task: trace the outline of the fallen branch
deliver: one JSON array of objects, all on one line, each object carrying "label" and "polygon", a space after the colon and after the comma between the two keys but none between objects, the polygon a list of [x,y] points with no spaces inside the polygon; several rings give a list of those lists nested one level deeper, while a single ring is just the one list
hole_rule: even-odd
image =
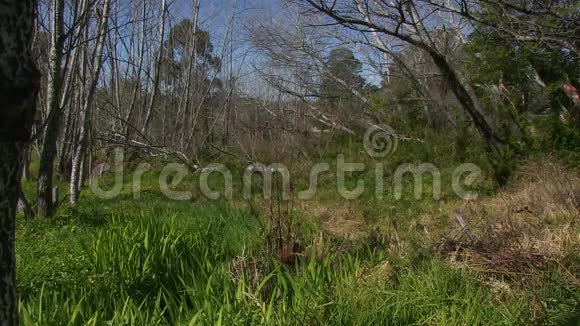
[{"label": "fallen branch", "polygon": [[99,137],[99,139],[112,143],[120,145],[124,145],[130,147],[146,152],[153,156],[156,155],[165,155],[173,157],[177,159],[182,163],[188,167],[191,171],[195,171],[199,170],[199,165],[192,163],[189,159],[184,153],[170,149],[164,146],[151,145],[143,142],[138,141],[133,139],[129,139],[122,135],[117,133],[115,133],[107,137]]},{"label": "fallen branch", "polygon": [[459,210],[455,210],[455,217],[463,232],[470,240],[473,243],[477,242],[477,238],[475,236],[471,231],[468,225],[463,218]]}]

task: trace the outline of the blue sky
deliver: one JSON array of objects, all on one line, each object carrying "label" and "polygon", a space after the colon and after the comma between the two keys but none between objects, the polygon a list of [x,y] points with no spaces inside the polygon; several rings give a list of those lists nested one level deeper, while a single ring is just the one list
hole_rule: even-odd
[{"label": "blue sky", "polygon": [[[283,8],[285,0],[201,0],[200,26],[204,29],[209,31],[216,54],[221,53],[224,37],[229,27],[230,19],[235,8],[236,18],[233,35],[236,51],[233,57],[236,68],[241,67],[241,73],[246,76],[246,82],[258,79],[253,70],[254,65],[259,59],[250,42],[246,26],[252,26],[254,20],[280,16],[285,14]],[[173,25],[184,19],[192,19],[192,6],[193,0],[167,0],[169,7],[171,20],[169,25]],[[127,14],[126,18],[121,18],[120,25],[128,21],[130,12],[136,3],[132,0],[118,0],[119,10]],[[364,77],[375,84],[377,77],[368,71],[369,67],[365,67]],[[127,37],[134,31],[127,25],[120,33],[123,37]],[[67,8],[73,4],[75,0],[68,0]],[[41,7],[41,14],[46,15],[45,7]]]},{"label": "blue sky", "polygon": [[[236,44],[237,52],[234,56],[240,60],[245,60],[245,70],[249,70],[254,58],[246,53],[250,46],[245,25],[251,22],[253,18],[266,15],[274,15],[278,11],[275,9],[282,5],[281,0],[201,0],[200,10],[199,25],[203,28],[210,31],[212,42],[216,50],[216,54],[220,52],[224,37],[228,30],[231,17],[235,8],[236,18],[234,29],[234,41]],[[170,7],[170,11],[175,23],[183,18],[191,19],[192,15],[192,0],[167,0]]]},{"label": "blue sky", "polygon": [[[200,16],[202,24],[211,24],[218,28],[225,28],[225,26],[219,26],[220,24],[227,25],[229,16],[231,16],[233,8],[237,7],[237,16],[243,19],[252,17],[256,15],[266,13],[273,14],[282,3],[278,0],[201,0],[201,11]],[[177,17],[181,16],[190,18],[192,11],[192,0],[168,0],[173,15]]]},{"label": "blue sky", "polygon": [[[283,12],[283,0],[201,0],[200,24],[202,28],[210,30],[212,39],[217,51],[220,50],[220,43],[228,29],[229,20],[235,7],[237,18],[235,28],[235,42],[239,48],[236,57],[246,59],[244,68],[248,73],[255,59],[252,55],[244,56],[246,50],[251,46],[248,42],[245,25],[252,24],[253,19],[260,19],[260,17],[275,17]],[[177,20],[181,18],[191,18],[192,14],[192,0],[169,0],[172,16]],[[380,79],[376,73],[370,71],[370,67],[365,64],[363,75],[370,82],[376,84],[380,84]]]}]

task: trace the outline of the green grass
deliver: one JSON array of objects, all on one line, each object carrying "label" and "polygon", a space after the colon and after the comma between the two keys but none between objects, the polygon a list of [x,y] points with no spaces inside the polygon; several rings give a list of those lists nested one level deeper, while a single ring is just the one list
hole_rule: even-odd
[{"label": "green grass", "polygon": [[[75,209],[61,208],[56,219],[46,221],[17,219],[17,258],[21,321],[23,325],[302,325],[526,325],[533,323],[560,325],[575,325],[580,290],[571,287],[565,280],[565,271],[550,271],[536,284],[514,286],[508,291],[498,291],[465,266],[451,264],[420,244],[411,244],[403,257],[390,257],[386,249],[369,241],[345,248],[339,243],[337,252],[329,252],[321,259],[310,258],[307,250],[297,266],[284,266],[266,254],[264,228],[266,218],[250,208],[233,208],[224,202],[170,201],[159,192],[158,172],[147,172],[140,199],[136,200],[131,192],[130,180],[126,180],[122,194],[113,200],[99,200],[88,190],[83,192],[80,206]],[[413,240],[413,233],[404,231],[424,212],[431,210],[441,203],[428,198],[396,201],[387,196],[384,201],[373,199],[374,189],[350,204],[372,225],[385,224],[385,218],[396,219],[404,239]],[[452,200],[449,178],[456,158],[449,154],[445,138],[427,144],[403,143],[394,155],[382,161],[390,172],[400,163],[431,162],[441,168],[443,180],[443,200]],[[299,240],[307,247],[320,230],[314,221],[297,216]],[[318,202],[337,203],[335,179],[324,177]],[[232,265],[238,256],[261,262],[256,270],[247,268],[234,277]],[[361,146],[348,144],[341,151],[351,162],[360,157]],[[480,152],[468,149],[460,155],[470,157],[469,161],[484,164]],[[492,194],[494,190],[488,176],[475,185],[485,193]],[[373,168],[358,175],[370,188],[374,188]],[[196,177],[191,177],[178,188],[192,190],[196,195]],[[27,183],[23,186],[30,200],[34,197],[34,183]],[[298,189],[309,185],[305,175],[295,181]],[[239,188],[240,172],[234,172],[234,186]],[[412,194],[411,182],[404,187],[405,194]],[[364,162],[370,167],[377,162],[365,157]],[[386,173],[387,186],[393,178]],[[235,200],[240,202],[239,193],[234,192]],[[104,178],[104,184],[111,183],[111,178]],[[211,180],[212,184],[220,185],[219,180]]]},{"label": "green grass", "polygon": [[403,262],[393,263],[393,274],[388,276],[373,272],[376,266],[385,262],[385,254],[344,253],[338,256],[331,255],[320,261],[306,260],[296,267],[289,268],[269,260],[260,284],[255,288],[247,281],[233,279],[229,265],[235,256],[263,256],[264,235],[256,216],[246,209],[233,209],[219,203],[197,206],[190,203],[169,203],[158,200],[147,200],[128,208],[121,202],[99,202],[93,199],[75,211],[66,211],[53,222],[25,221],[19,219],[17,236],[18,252],[18,281],[21,298],[20,312],[23,325],[130,325],[259,324],[282,325],[322,324],[337,325],[368,324],[393,325],[524,325],[531,319],[525,298],[515,293],[499,297],[486,285],[477,280],[470,272],[450,265],[436,258],[425,258],[414,264]]},{"label": "green grass", "polygon": [[[111,217],[102,230],[65,236],[68,226],[46,226],[40,249],[28,253],[19,245],[19,282],[21,294],[21,314],[24,325],[61,325],[106,324],[119,325],[220,324],[394,324],[488,324],[501,315],[508,325],[523,321],[522,312],[524,303],[513,297],[507,304],[495,305],[490,291],[475,281],[468,273],[455,270],[436,261],[411,270],[404,270],[394,279],[376,279],[370,284],[361,284],[360,276],[368,262],[350,255],[320,262],[311,261],[294,270],[272,263],[272,269],[256,290],[233,280],[229,270],[229,262],[235,255],[259,253],[260,235],[250,217],[239,211],[232,211],[226,217],[222,207],[211,207],[203,210],[191,210],[192,216],[160,215],[147,212],[138,217]],[[20,227],[19,243],[31,243],[35,238]],[[36,259],[51,256],[39,266],[34,264]],[[238,228],[228,227],[234,223]]]}]

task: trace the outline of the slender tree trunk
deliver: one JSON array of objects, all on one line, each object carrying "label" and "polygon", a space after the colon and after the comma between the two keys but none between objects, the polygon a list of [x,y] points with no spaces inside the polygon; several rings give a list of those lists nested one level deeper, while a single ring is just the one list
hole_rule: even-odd
[{"label": "slender tree trunk", "polygon": [[[184,150],[185,136],[187,128],[186,122],[189,117],[189,115],[191,104],[191,91],[192,75],[193,71],[197,71],[197,29],[200,5],[200,0],[193,0],[193,15],[192,30],[191,32],[192,36],[192,43],[189,54],[189,63],[187,72],[185,101],[184,112],[182,120],[184,124],[183,124],[182,128],[180,141],[181,149]],[[197,78],[197,74],[195,74],[196,80]]]},{"label": "slender tree trunk", "polygon": [[162,52],[165,34],[165,24],[167,9],[167,1],[163,0],[161,7],[162,15],[161,14],[160,33],[160,43],[156,61],[155,61],[153,86],[151,98],[150,102],[146,109],[145,118],[143,125],[141,129],[141,133],[144,134],[150,122],[153,109],[158,92],[159,86],[161,62],[162,58]]},{"label": "slender tree trunk", "polygon": [[[61,118],[65,121],[61,136],[63,140],[61,144],[60,151],[57,151],[57,166],[56,170],[58,177],[62,180],[66,180],[71,173],[67,173],[66,168],[69,162],[69,150],[71,146],[69,135],[74,114],[73,110],[75,102],[74,101],[75,96],[73,88],[76,78],[77,63],[82,51],[78,43],[84,34],[84,31],[88,22],[88,15],[86,15],[89,5],[87,0],[82,0],[77,5],[77,9],[76,17],[83,17],[75,28],[74,38],[71,42],[71,45],[76,45],[72,52],[70,64],[67,65],[66,76],[63,72],[62,81],[60,107],[63,110]],[[70,101],[74,104],[69,105]]]},{"label": "slender tree trunk", "polygon": [[105,0],[103,7],[103,11],[98,32],[99,34],[96,47],[94,65],[95,70],[91,80],[86,98],[80,113],[79,123],[80,127],[80,133],[78,143],[75,150],[72,163],[71,176],[69,187],[69,198],[71,206],[77,206],[80,193],[80,181],[83,158],[86,150],[88,139],[88,129],[90,126],[90,112],[103,62],[104,45],[106,39],[108,18],[110,9],[110,4],[111,0]]},{"label": "slender tree trunk", "polygon": [[23,166],[22,176],[22,180],[29,181],[31,180],[32,176],[30,169],[31,158],[31,154],[32,150],[31,146],[29,144],[25,150]]},{"label": "slender tree trunk", "polygon": [[31,134],[36,103],[36,97],[39,87],[40,75],[34,64],[30,50],[33,38],[34,22],[37,2],[33,0],[6,0],[0,2],[0,104],[0,172],[0,326],[9,326],[18,325],[18,315],[16,285],[15,232],[15,222],[17,205],[21,190],[21,180],[22,162],[25,150]]},{"label": "slender tree trunk", "polygon": [[[73,50],[73,57],[71,67],[63,88],[61,103],[62,108],[68,107],[68,109],[64,111],[64,125],[62,135],[63,140],[61,148],[58,154],[58,162],[56,171],[60,178],[64,180],[70,177],[70,172],[67,167],[69,166],[71,148],[73,148],[73,136],[74,132],[72,130],[76,114],[76,107],[80,101],[80,89],[73,89],[73,85],[78,78],[75,77],[77,69],[76,63],[81,55],[82,50],[78,47]],[[83,31],[79,31],[79,35],[81,35]],[[85,27],[78,27],[82,30]],[[84,66],[83,62],[80,67]],[[72,105],[68,103],[72,101]]]},{"label": "slender tree trunk", "polygon": [[111,128],[113,131],[117,131],[116,127],[119,122],[120,121],[113,116],[122,116],[122,112],[121,108],[122,104],[121,99],[121,83],[119,61],[118,52],[116,47],[119,43],[119,30],[118,32],[119,24],[119,1],[115,1],[115,12],[111,19],[114,27],[112,32],[113,36],[109,36],[109,42],[111,70],[111,89],[114,94],[115,104],[116,108],[114,108],[117,114],[111,115]]},{"label": "slender tree trunk", "polygon": [[[73,138],[71,130],[72,121],[74,120],[75,110],[77,100],[73,100],[68,110],[65,111],[65,122],[62,136],[64,140],[62,146],[58,155],[57,166],[56,170],[58,177],[62,180],[67,180],[70,176],[70,172],[67,168],[70,162],[70,153],[72,145],[71,142]],[[72,97],[78,97],[75,93]]]},{"label": "slender tree trunk", "polygon": [[25,219],[30,219],[34,217],[34,213],[33,210],[23,192],[21,190],[17,208],[18,206],[18,210],[21,210],[23,215],[24,215]]},{"label": "slender tree trunk", "polygon": [[128,110],[125,116],[124,126],[122,132],[126,139],[130,139],[131,135],[131,130],[130,126],[131,120],[138,95],[141,88],[141,76],[143,68],[144,59],[146,42],[146,20],[147,13],[146,8],[146,1],[143,1],[142,8],[142,17],[140,37],[140,45],[138,48],[138,58],[137,69],[134,73],[135,83],[131,100]]},{"label": "slender tree trunk", "polygon": [[50,60],[50,70],[48,78],[47,103],[48,112],[46,128],[40,160],[39,174],[37,194],[37,214],[41,217],[52,217],[54,212],[52,193],[54,162],[57,152],[57,142],[59,133],[62,110],[60,106],[61,73],[62,57],[64,42],[64,0],[54,0],[53,5],[53,30],[51,43]]}]

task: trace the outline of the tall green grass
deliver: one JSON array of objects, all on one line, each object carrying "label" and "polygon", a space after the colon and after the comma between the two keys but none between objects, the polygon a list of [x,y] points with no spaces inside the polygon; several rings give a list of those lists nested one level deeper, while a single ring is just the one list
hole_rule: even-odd
[{"label": "tall green grass", "polygon": [[[285,325],[312,324],[381,324],[385,325],[428,324],[455,325],[524,324],[526,318],[524,302],[515,296],[501,302],[497,302],[491,291],[467,272],[453,268],[435,260],[413,267],[400,268],[393,277],[368,277],[379,259],[355,254],[328,257],[320,261],[306,259],[298,266],[288,267],[271,260],[267,262],[261,282],[256,286],[243,276],[234,278],[229,264],[235,256],[261,256],[264,238],[258,221],[248,211],[228,208],[222,205],[199,207],[188,205],[167,210],[161,205],[146,206],[140,211],[116,212],[103,218],[102,225],[85,224],[84,220],[40,224],[24,223],[19,226],[19,283],[21,290],[20,312],[23,325],[176,325],[219,324],[227,325],[250,324]],[[52,257],[41,265],[34,265],[35,259],[41,259],[48,254]],[[26,264],[31,264],[38,268],[35,273]]]},{"label": "tall green grass", "polygon": [[[50,221],[18,221],[17,238],[18,282],[22,325],[357,325],[527,325],[537,321],[531,302],[545,306],[548,315],[539,321],[555,324],[560,320],[574,320],[574,307],[580,298],[579,289],[567,289],[564,281],[546,281],[538,293],[515,288],[499,293],[468,270],[431,255],[428,248],[410,248],[406,258],[392,259],[378,245],[366,250],[365,244],[315,259],[305,251],[297,266],[284,266],[266,255],[264,227],[265,219],[254,210],[230,208],[226,203],[177,202],[166,199],[159,191],[158,172],[147,172],[139,200],[133,197],[129,178],[125,180],[124,192],[114,200],[100,200],[86,190],[77,209],[61,208],[58,217]],[[480,164],[483,160],[478,149],[450,149],[446,138],[428,143],[401,143],[397,152],[383,161],[386,171],[392,171],[401,163],[434,162],[442,171],[444,200],[452,199],[449,180],[458,157]],[[374,191],[370,191],[352,204],[372,225],[386,224],[385,217],[396,219],[403,233],[421,213],[441,204],[431,199],[393,201],[388,193],[384,200],[373,199]],[[344,202],[336,194],[335,177],[321,177],[320,203]],[[297,223],[305,248],[319,231],[314,224],[298,219]],[[370,189],[374,187],[374,160],[362,156],[369,170],[358,175]],[[361,157],[361,144],[345,145],[339,149],[352,162]],[[257,267],[235,272],[232,263],[240,258],[262,262]],[[493,193],[488,177],[478,185],[483,192]],[[195,191],[196,178],[184,182],[179,188]],[[296,182],[299,189],[308,186],[307,174]],[[412,182],[405,183],[406,198],[412,198]],[[24,188],[31,199],[35,188],[29,182]],[[241,177],[237,171],[233,180],[238,190]],[[392,176],[385,174],[386,185],[391,184]],[[562,318],[555,317],[563,311],[570,313]],[[327,154],[331,163],[335,153]]]}]

